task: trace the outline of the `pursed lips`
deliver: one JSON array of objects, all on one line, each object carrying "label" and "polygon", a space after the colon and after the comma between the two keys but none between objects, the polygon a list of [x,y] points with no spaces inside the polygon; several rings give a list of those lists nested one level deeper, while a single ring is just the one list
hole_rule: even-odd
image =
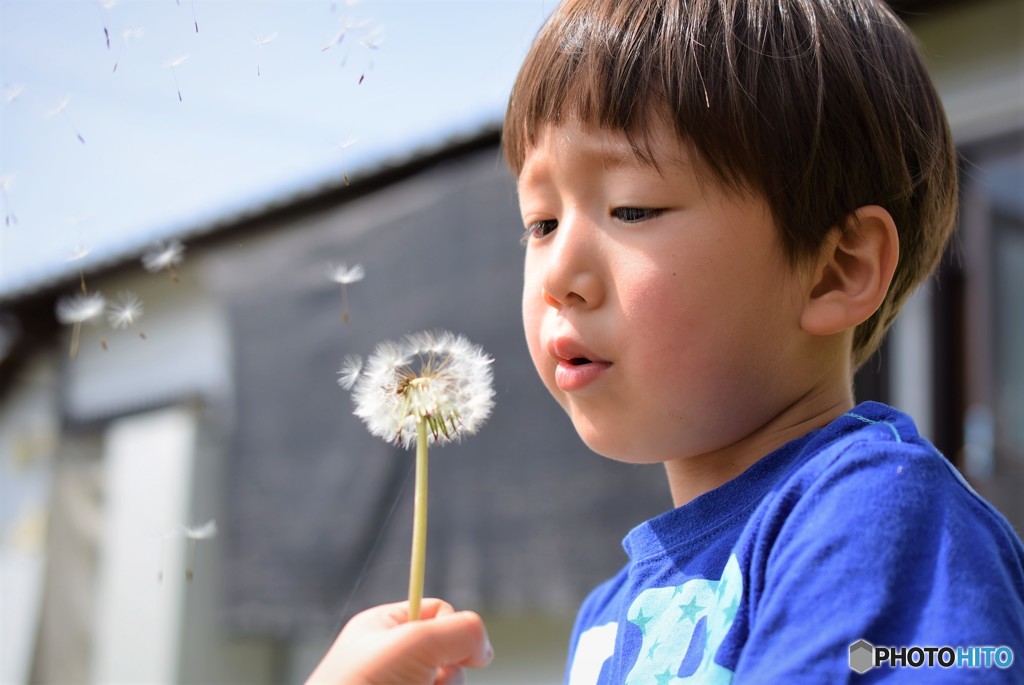
[{"label": "pursed lips", "polygon": [[550,340],[548,344],[548,353],[557,363],[555,370],[555,382],[559,389],[568,392],[582,389],[597,380],[607,369],[611,367],[612,363],[596,355],[576,340],[566,337],[558,337]]}]

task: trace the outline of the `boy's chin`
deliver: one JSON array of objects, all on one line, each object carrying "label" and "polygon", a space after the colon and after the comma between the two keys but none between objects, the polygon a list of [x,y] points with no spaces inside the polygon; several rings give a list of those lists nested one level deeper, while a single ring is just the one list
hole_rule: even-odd
[{"label": "boy's chin", "polygon": [[663,452],[658,452],[637,444],[634,439],[626,439],[630,432],[626,425],[618,425],[615,430],[599,430],[584,417],[573,417],[573,423],[577,433],[588,448],[597,455],[615,461],[632,464],[656,464],[663,463],[666,459]]}]

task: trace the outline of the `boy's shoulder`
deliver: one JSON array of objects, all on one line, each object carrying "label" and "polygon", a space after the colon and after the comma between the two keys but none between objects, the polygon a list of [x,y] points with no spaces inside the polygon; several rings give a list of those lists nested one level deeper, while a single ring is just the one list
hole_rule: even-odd
[{"label": "boy's shoulder", "polygon": [[[813,535],[826,526],[832,535],[845,529],[848,535],[866,537],[868,549],[913,539],[917,531],[934,531],[955,524],[961,540],[968,531],[973,535],[983,534],[992,544],[1019,551],[1022,544],[1006,519],[971,487],[954,465],[918,432],[914,422],[907,414],[879,402],[865,402],[808,436],[786,471],[766,495],[754,517],[764,533],[780,536],[775,542],[784,542],[792,535]],[[852,552],[866,545],[853,545],[846,549]]]},{"label": "boy's shoulder", "polygon": [[840,495],[843,501],[842,509],[853,514],[862,509],[877,516],[921,514],[920,508],[933,512],[937,506],[957,506],[973,510],[982,521],[1009,526],[1004,518],[970,486],[954,465],[925,438],[920,435],[912,418],[893,407],[877,402],[864,402],[804,439],[785,474],[781,474],[776,485],[765,499],[782,497],[794,506],[789,515],[822,506],[826,501]]}]

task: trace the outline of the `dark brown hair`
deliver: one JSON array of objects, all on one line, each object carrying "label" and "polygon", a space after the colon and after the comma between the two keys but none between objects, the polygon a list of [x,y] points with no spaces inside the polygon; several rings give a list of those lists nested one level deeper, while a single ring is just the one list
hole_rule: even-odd
[{"label": "dark brown hair", "polygon": [[713,179],[732,190],[759,192],[767,200],[791,263],[816,253],[832,228],[844,226],[858,207],[875,204],[885,207],[895,219],[900,241],[900,259],[890,289],[879,310],[854,331],[853,361],[859,367],[876,348],[908,295],[934,269],[952,229],[957,201],[956,155],[943,109],[909,29],[879,0],[564,0],[539,32],[520,70],[508,104],[502,143],[506,158],[516,176],[544,126],[575,118],[587,125],[624,132],[639,158],[653,164],[652,128],[665,120],[694,151]]}]

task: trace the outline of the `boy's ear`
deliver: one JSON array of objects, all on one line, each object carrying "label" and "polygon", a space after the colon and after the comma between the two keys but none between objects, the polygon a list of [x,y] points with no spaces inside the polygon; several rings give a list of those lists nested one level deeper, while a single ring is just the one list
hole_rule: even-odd
[{"label": "boy's ear", "polygon": [[888,211],[876,204],[859,208],[847,218],[843,226],[834,228],[823,245],[809,283],[808,296],[800,318],[801,329],[813,335],[830,335],[853,328],[869,318],[883,302],[893,276],[899,256],[899,241],[895,223]]}]

